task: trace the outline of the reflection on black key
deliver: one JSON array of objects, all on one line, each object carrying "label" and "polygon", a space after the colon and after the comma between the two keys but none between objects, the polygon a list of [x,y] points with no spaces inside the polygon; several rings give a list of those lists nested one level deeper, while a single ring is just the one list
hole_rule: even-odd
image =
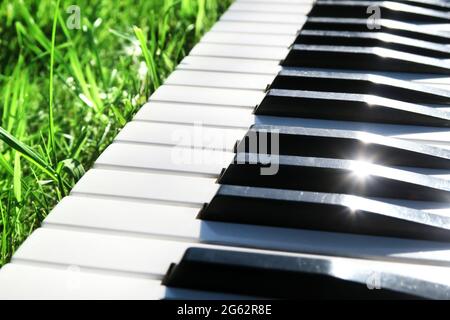
[{"label": "reflection on black key", "polygon": [[291,50],[281,65],[289,67],[305,67],[324,68],[345,69],[368,70],[421,73],[433,73],[437,74],[450,75],[450,65],[447,61],[378,47],[331,46],[323,45],[300,45],[296,44]]},{"label": "reflection on black key", "polygon": [[443,241],[450,241],[450,218],[439,215],[351,195],[263,188],[242,186],[222,185],[210,203],[206,205],[199,214],[198,218],[204,220],[256,225],[314,230],[403,238]]},{"label": "reflection on black key", "polygon": [[[381,197],[411,200],[434,201],[450,202],[450,181],[429,176],[360,161],[321,158],[275,155],[266,155],[238,153],[235,159],[220,177],[219,182],[223,184],[309,191],[344,194],[349,194],[373,197]],[[276,174],[264,174],[262,169],[269,165],[277,169]]]},{"label": "reflection on black key", "polygon": [[450,44],[450,36],[444,33],[435,30],[431,31],[418,25],[391,20],[383,19],[378,20],[377,23],[381,29],[376,29],[370,30],[367,25],[368,21],[367,18],[362,19],[346,18],[314,17],[309,17],[303,26],[302,30],[319,30],[342,31],[367,32],[369,31],[376,32],[382,32],[407,37],[414,39],[426,41],[443,44]]},{"label": "reflection on black key", "polygon": [[410,81],[405,81],[379,75],[360,73],[315,71],[305,70],[294,68],[283,68],[274,80],[270,87],[274,89],[283,89],[302,90],[369,94],[392,99],[416,103],[435,104],[450,104],[450,91],[437,88]]},{"label": "reflection on black key", "polygon": [[324,119],[355,121],[387,123],[444,127],[450,127],[450,113],[435,108],[378,97],[370,95],[329,92],[323,92],[277,89],[271,89],[260,104],[255,111],[255,115],[265,115],[291,117],[300,117]]},{"label": "reflection on black key", "polygon": [[[248,131],[246,135],[237,146],[237,152],[254,152],[258,153],[265,152],[269,154],[272,152],[271,147],[274,143],[278,144],[278,153],[284,155],[359,160],[363,159],[378,164],[415,167],[439,169],[450,169],[450,150],[430,146],[426,145],[364,132],[345,130],[322,129],[287,126],[255,125]],[[251,146],[256,146],[256,150],[251,150]],[[265,150],[260,150],[262,144]],[[271,136],[274,132],[277,136]]]},{"label": "reflection on black key", "polygon": [[[328,257],[276,255],[268,254],[198,248],[188,248],[179,264],[171,266],[163,281],[166,286],[173,287],[241,294],[270,298],[301,299],[388,299],[449,298],[449,287],[443,284],[429,282],[396,272],[391,271],[389,263],[377,264],[373,267],[359,260]],[[376,281],[377,290],[369,290],[373,276],[379,277]]]},{"label": "reflection on black key", "polygon": [[354,18],[368,18],[367,9],[370,6],[378,6],[380,9],[380,16],[384,19],[389,19],[403,21],[410,21],[426,23],[446,23],[450,22],[450,13],[406,4],[386,1],[348,1],[318,0],[308,15],[312,17],[331,17]]},{"label": "reflection on black key", "polygon": [[450,59],[450,49],[444,45],[426,41],[403,37],[386,33],[378,32],[362,32],[340,31],[314,30],[302,30],[294,43],[301,44],[330,45],[347,46],[381,47],[408,53],[432,57],[442,59]]}]

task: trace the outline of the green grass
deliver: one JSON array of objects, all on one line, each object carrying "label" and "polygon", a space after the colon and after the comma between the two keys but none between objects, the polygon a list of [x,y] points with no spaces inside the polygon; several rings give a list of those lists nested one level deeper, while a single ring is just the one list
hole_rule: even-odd
[{"label": "green grass", "polygon": [[[153,92],[173,70],[181,59],[218,18],[232,0],[113,0],[93,1],[12,0],[1,2],[0,9],[0,266],[6,263],[17,248],[48,214],[57,202],[69,192],[71,188]],[[69,28],[68,19],[77,18],[66,11],[72,4],[80,7],[81,30]]]}]

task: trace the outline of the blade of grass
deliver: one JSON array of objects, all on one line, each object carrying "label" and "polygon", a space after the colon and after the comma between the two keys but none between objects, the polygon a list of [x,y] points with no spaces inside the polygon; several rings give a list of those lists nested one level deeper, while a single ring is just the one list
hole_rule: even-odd
[{"label": "blade of grass", "polygon": [[48,110],[49,126],[48,139],[51,150],[51,153],[53,157],[53,162],[55,163],[57,162],[56,158],[55,137],[54,112],[53,110],[54,108],[54,66],[55,50],[56,32],[58,13],[59,8],[60,4],[60,0],[57,0],[54,14],[52,30],[51,47],[50,67],[49,90],[49,106]]},{"label": "blade of grass", "polygon": [[139,27],[135,26],[133,28],[137,39],[138,39],[147,67],[150,73],[151,83],[153,87],[153,90],[156,90],[160,85],[160,83],[156,65],[154,58],[149,49],[147,45],[147,39],[143,31]]},{"label": "blade of grass", "polygon": [[206,14],[205,9],[206,4],[206,0],[198,0],[198,8],[195,26],[195,33],[196,39],[199,39],[204,29],[204,22]]},{"label": "blade of grass", "polygon": [[0,128],[0,140],[4,141],[7,145],[21,154],[25,158],[33,164],[37,166],[53,180],[57,181],[57,176],[53,169],[45,162],[45,160],[40,157],[29,147],[14,137],[1,127]]},{"label": "blade of grass", "polygon": [[13,183],[14,189],[14,194],[16,199],[19,203],[22,202],[22,183],[21,185],[22,177],[22,170],[21,166],[20,153],[16,152],[15,154],[14,173]]}]

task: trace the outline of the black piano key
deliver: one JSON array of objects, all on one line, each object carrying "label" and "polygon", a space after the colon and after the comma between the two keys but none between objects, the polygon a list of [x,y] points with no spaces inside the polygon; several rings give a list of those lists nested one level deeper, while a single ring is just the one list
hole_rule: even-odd
[{"label": "black piano key", "polygon": [[367,25],[368,21],[367,18],[363,19],[345,18],[319,17],[309,17],[301,29],[306,30],[324,30],[337,31],[370,32],[382,32],[407,37],[420,40],[443,44],[450,44],[450,36],[444,33],[436,31],[431,31],[414,24],[391,20],[381,19],[377,22],[381,28],[370,30]]},{"label": "black piano key", "polygon": [[290,228],[390,237],[450,242],[450,218],[418,210],[352,195],[350,195],[254,187],[227,185],[222,185],[210,203],[206,204],[197,217],[202,220]]},{"label": "black piano key", "polygon": [[403,21],[412,21],[422,23],[450,23],[450,13],[406,4],[386,1],[348,1],[318,0],[312,8],[308,16],[315,17],[329,17],[352,18],[367,18],[371,15],[367,13],[367,8],[370,6],[378,6],[380,9],[380,16],[384,19],[389,19]]},{"label": "black piano key", "polygon": [[361,73],[314,71],[310,71],[293,68],[283,68],[271,84],[270,88],[277,89],[285,89],[352,93],[371,94],[377,96],[415,103],[436,104],[450,104],[450,91],[437,88],[409,81],[398,80],[393,78],[377,75]]},{"label": "black piano key", "polygon": [[314,30],[302,30],[295,41],[296,44],[302,44],[306,45],[310,44],[321,45],[354,46],[377,47],[381,47],[399,51],[441,59],[450,59],[450,48],[444,45],[436,43],[408,38],[381,32],[362,32],[340,31]]},{"label": "black piano key", "polygon": [[252,153],[251,147],[256,145],[256,150],[252,151],[258,153],[265,152],[269,154],[275,151],[270,148],[276,144],[278,153],[283,155],[343,159],[367,159],[378,164],[437,169],[450,169],[450,150],[444,149],[379,135],[356,131],[309,128],[288,126],[254,125],[247,133],[237,146],[237,152]]},{"label": "black piano key", "polygon": [[354,121],[386,123],[443,127],[450,127],[450,113],[434,108],[370,95],[329,92],[275,89],[271,89],[260,104],[255,110],[255,115],[285,116],[283,117],[300,117],[324,119]]},{"label": "black piano key", "polygon": [[[318,192],[348,194],[372,197],[380,197],[422,201],[450,202],[450,181],[412,172],[361,161],[337,159],[276,155],[269,155],[242,153],[238,153],[234,160],[222,174],[218,180],[222,184],[248,186]],[[269,165],[274,170],[270,175]]]},{"label": "black piano key", "polygon": [[[390,2],[396,2],[403,3],[407,4],[424,8],[441,11],[447,12],[450,11],[450,5],[449,3],[445,1],[435,0],[390,0]],[[357,1],[371,1],[376,2],[380,0],[354,0]],[[332,0],[337,2],[341,1],[345,1],[343,0]]]},{"label": "black piano key", "polygon": [[306,67],[321,68],[344,69],[369,70],[383,71],[406,72],[450,75],[450,63],[444,60],[412,54],[384,48],[376,47],[333,46],[323,45],[301,45],[297,44],[292,47],[282,65],[288,67]]},{"label": "black piano key", "polygon": [[[389,262],[384,265],[375,267],[360,263],[356,264],[352,260],[345,263],[340,258],[328,257],[294,256],[269,254],[200,248],[188,248],[179,263],[171,265],[163,280],[163,285],[169,287],[242,294],[265,298],[286,299],[421,299],[425,298],[444,299],[450,296],[449,288],[445,285],[426,281],[394,272],[389,267]],[[369,290],[368,284],[373,275],[379,275],[379,290]],[[339,272],[338,267],[345,268],[345,275]]]}]

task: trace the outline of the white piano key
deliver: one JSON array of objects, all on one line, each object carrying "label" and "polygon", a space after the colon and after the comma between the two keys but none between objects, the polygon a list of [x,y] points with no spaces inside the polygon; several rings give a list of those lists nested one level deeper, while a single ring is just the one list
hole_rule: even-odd
[{"label": "white piano key", "polygon": [[147,121],[151,121],[167,123],[194,124],[200,124],[208,126],[227,127],[233,127],[246,129],[252,125],[255,121],[251,110],[242,108],[234,108],[206,105],[201,105],[174,103],[165,103],[152,101],[144,105],[135,116],[134,120]]},{"label": "white piano key", "polygon": [[172,172],[179,172],[197,174],[217,178],[221,170],[229,165],[234,157],[234,153],[214,150],[195,149],[182,147],[165,146],[113,143],[100,155],[95,164],[95,168],[110,166],[117,166],[127,168],[167,171]]},{"label": "white piano key", "polygon": [[204,126],[200,123],[196,123],[188,125],[144,122],[132,121],[125,126],[116,138],[116,141],[123,142],[145,143],[178,146],[191,146],[197,148],[202,148],[216,150],[232,150],[235,142],[243,137],[247,130],[236,128],[213,128]]},{"label": "white piano key", "polygon": [[103,199],[88,197],[69,196],[63,199],[52,211],[43,222],[43,226],[68,226],[82,228],[104,230],[133,234],[159,235],[165,237],[181,238],[193,240],[198,236],[200,230],[193,224],[200,209],[186,206],[165,205],[147,202],[141,202],[112,199]]},{"label": "white piano key", "polygon": [[437,178],[446,180],[450,180],[450,173],[438,173],[436,174],[431,174],[431,176]]},{"label": "white piano key", "polygon": [[212,88],[185,86],[164,85],[159,87],[150,98],[151,101],[158,101],[179,102],[223,105],[239,107],[246,107],[253,108],[262,101],[266,93],[253,90],[228,89],[218,88]]},{"label": "white piano key", "polygon": [[248,247],[289,252],[310,253],[379,259],[423,260],[427,263],[443,263],[450,264],[450,244],[416,240],[333,233],[309,230],[292,229],[216,222],[206,222],[195,219],[198,209],[179,206],[160,205],[151,203],[139,203],[124,201],[76,197],[71,196],[64,199],[52,212],[43,223],[44,228],[49,227],[61,227],[84,228],[94,230],[103,230],[118,234],[139,234],[170,239],[183,239],[187,241],[227,245],[227,246]]},{"label": "white piano key", "polygon": [[[213,246],[188,242],[180,242],[139,237],[124,236],[68,230],[61,230],[49,228],[41,228],[36,230],[18,250],[12,260],[13,263],[27,261],[60,265],[75,266],[83,269],[103,271],[126,275],[150,277],[160,280],[168,270],[170,264],[179,261],[187,248],[194,246],[224,248],[223,246]],[[254,252],[268,252],[251,249],[239,249],[239,251]]]},{"label": "white piano key", "polygon": [[157,280],[88,272],[76,267],[70,267],[60,268],[36,266],[23,264],[7,264],[0,274],[0,286],[6,290],[0,290],[0,300],[152,300],[167,299],[202,300],[247,299],[250,298],[246,296],[165,287],[161,285],[161,281]]},{"label": "white piano key", "polygon": [[281,35],[259,34],[241,33],[237,34],[232,32],[209,32],[204,35],[201,41],[205,43],[226,44],[256,45],[267,46],[282,47],[286,48],[293,44],[295,39],[295,35]]},{"label": "white piano key", "polygon": [[179,70],[171,73],[165,82],[166,85],[176,85],[195,86],[210,87],[251,90],[265,90],[267,86],[271,84],[276,76],[272,75],[241,74],[237,73],[213,72],[199,71]]},{"label": "white piano key", "polygon": [[99,169],[91,169],[85,174],[72,190],[72,194],[87,194],[100,195],[112,197],[121,197],[148,200],[153,200],[169,202],[178,202],[188,204],[195,206],[201,206],[204,202],[209,202],[217,191],[219,185],[215,183],[215,178],[183,176],[155,173],[134,172]]},{"label": "white piano key", "polygon": [[231,5],[228,12],[235,11],[261,12],[272,13],[285,13],[294,14],[292,13],[304,15],[308,14],[312,7],[311,3],[294,4],[290,4],[280,5],[275,3],[259,2],[252,3],[248,3],[237,1]]},{"label": "white piano key", "polygon": [[311,9],[312,5],[311,3],[289,4],[279,5],[278,3],[260,2],[249,3],[238,1],[230,5],[229,11],[242,11],[255,12],[278,13],[301,14],[306,15]]},{"label": "white piano key", "polygon": [[243,73],[264,74],[275,75],[282,69],[278,61],[260,60],[225,58],[212,57],[186,56],[181,62],[176,69],[183,70],[198,70],[209,71],[232,72]]},{"label": "white piano key", "polygon": [[428,85],[432,85],[432,86],[446,90],[449,90],[450,86],[450,77],[437,76],[429,75],[429,76],[418,79],[412,80],[415,82],[422,83]]},{"label": "white piano key", "polygon": [[164,298],[164,289],[159,280],[137,278],[86,272],[76,266],[61,268],[62,269],[16,264],[8,264],[1,269],[0,276],[0,287],[5,288],[4,290],[0,290],[0,300],[30,299],[35,300],[83,300],[87,299],[92,300],[154,300]]},{"label": "white piano key", "polygon": [[439,208],[435,208],[425,209],[423,210],[434,214],[441,215],[446,217],[450,217],[450,206],[446,206],[448,207]]},{"label": "white piano key", "polygon": [[202,42],[198,44],[191,50],[190,55],[195,56],[204,56],[213,57],[232,58],[255,59],[265,60],[282,61],[287,55],[290,49],[282,47],[274,47],[251,45],[236,45],[214,44]]},{"label": "white piano key", "polygon": [[425,24],[422,26],[421,27],[427,30],[427,31],[443,33],[448,35],[449,33],[450,35],[450,24],[448,23],[439,23],[435,24]]},{"label": "white piano key", "polygon": [[294,13],[292,14],[270,13],[256,12],[234,11],[230,10],[223,14],[219,21],[221,21],[260,22],[274,23],[283,24],[291,24],[295,23],[301,25],[304,21],[306,17],[302,14],[298,14]]},{"label": "white piano key", "polygon": [[[168,269],[171,263],[179,262],[186,249],[193,246],[198,247],[223,249],[227,247],[186,242],[178,242],[137,237],[120,236],[86,232],[42,228],[37,230],[31,235],[29,240],[20,247],[13,259],[13,263],[22,262],[36,262],[84,268],[114,272],[126,275],[137,275],[161,279]],[[331,265],[345,273],[354,268],[367,268],[374,271],[378,271],[382,268],[387,268],[390,272],[425,280],[450,285],[450,279],[448,275],[448,267],[370,260],[302,254],[243,248],[233,248],[234,251],[245,252],[265,253],[277,255],[300,257],[308,257],[316,259],[332,259]]]},{"label": "white piano key", "polygon": [[298,32],[301,27],[298,23],[288,24],[280,24],[257,22],[243,22],[223,21],[219,21],[212,27],[211,32],[229,32],[241,34],[243,33],[256,34],[261,34],[284,35],[295,36]]},{"label": "white piano key", "polygon": [[86,232],[71,231],[42,228],[36,230],[22,246],[17,251],[12,261],[23,261],[40,262],[99,270],[120,272],[124,274],[133,274],[157,279],[161,279],[169,267],[170,263],[179,261],[190,243],[180,243],[133,237],[127,237]]},{"label": "white piano key", "polygon": [[158,280],[145,279],[141,279],[119,276],[114,276],[84,272],[75,267],[63,269],[48,268],[15,264],[10,264],[5,266],[0,274],[0,285],[8,290],[0,290],[0,299],[41,299],[46,300],[77,299],[115,299],[129,299],[133,300],[138,299],[160,299],[163,295],[163,288]]}]

